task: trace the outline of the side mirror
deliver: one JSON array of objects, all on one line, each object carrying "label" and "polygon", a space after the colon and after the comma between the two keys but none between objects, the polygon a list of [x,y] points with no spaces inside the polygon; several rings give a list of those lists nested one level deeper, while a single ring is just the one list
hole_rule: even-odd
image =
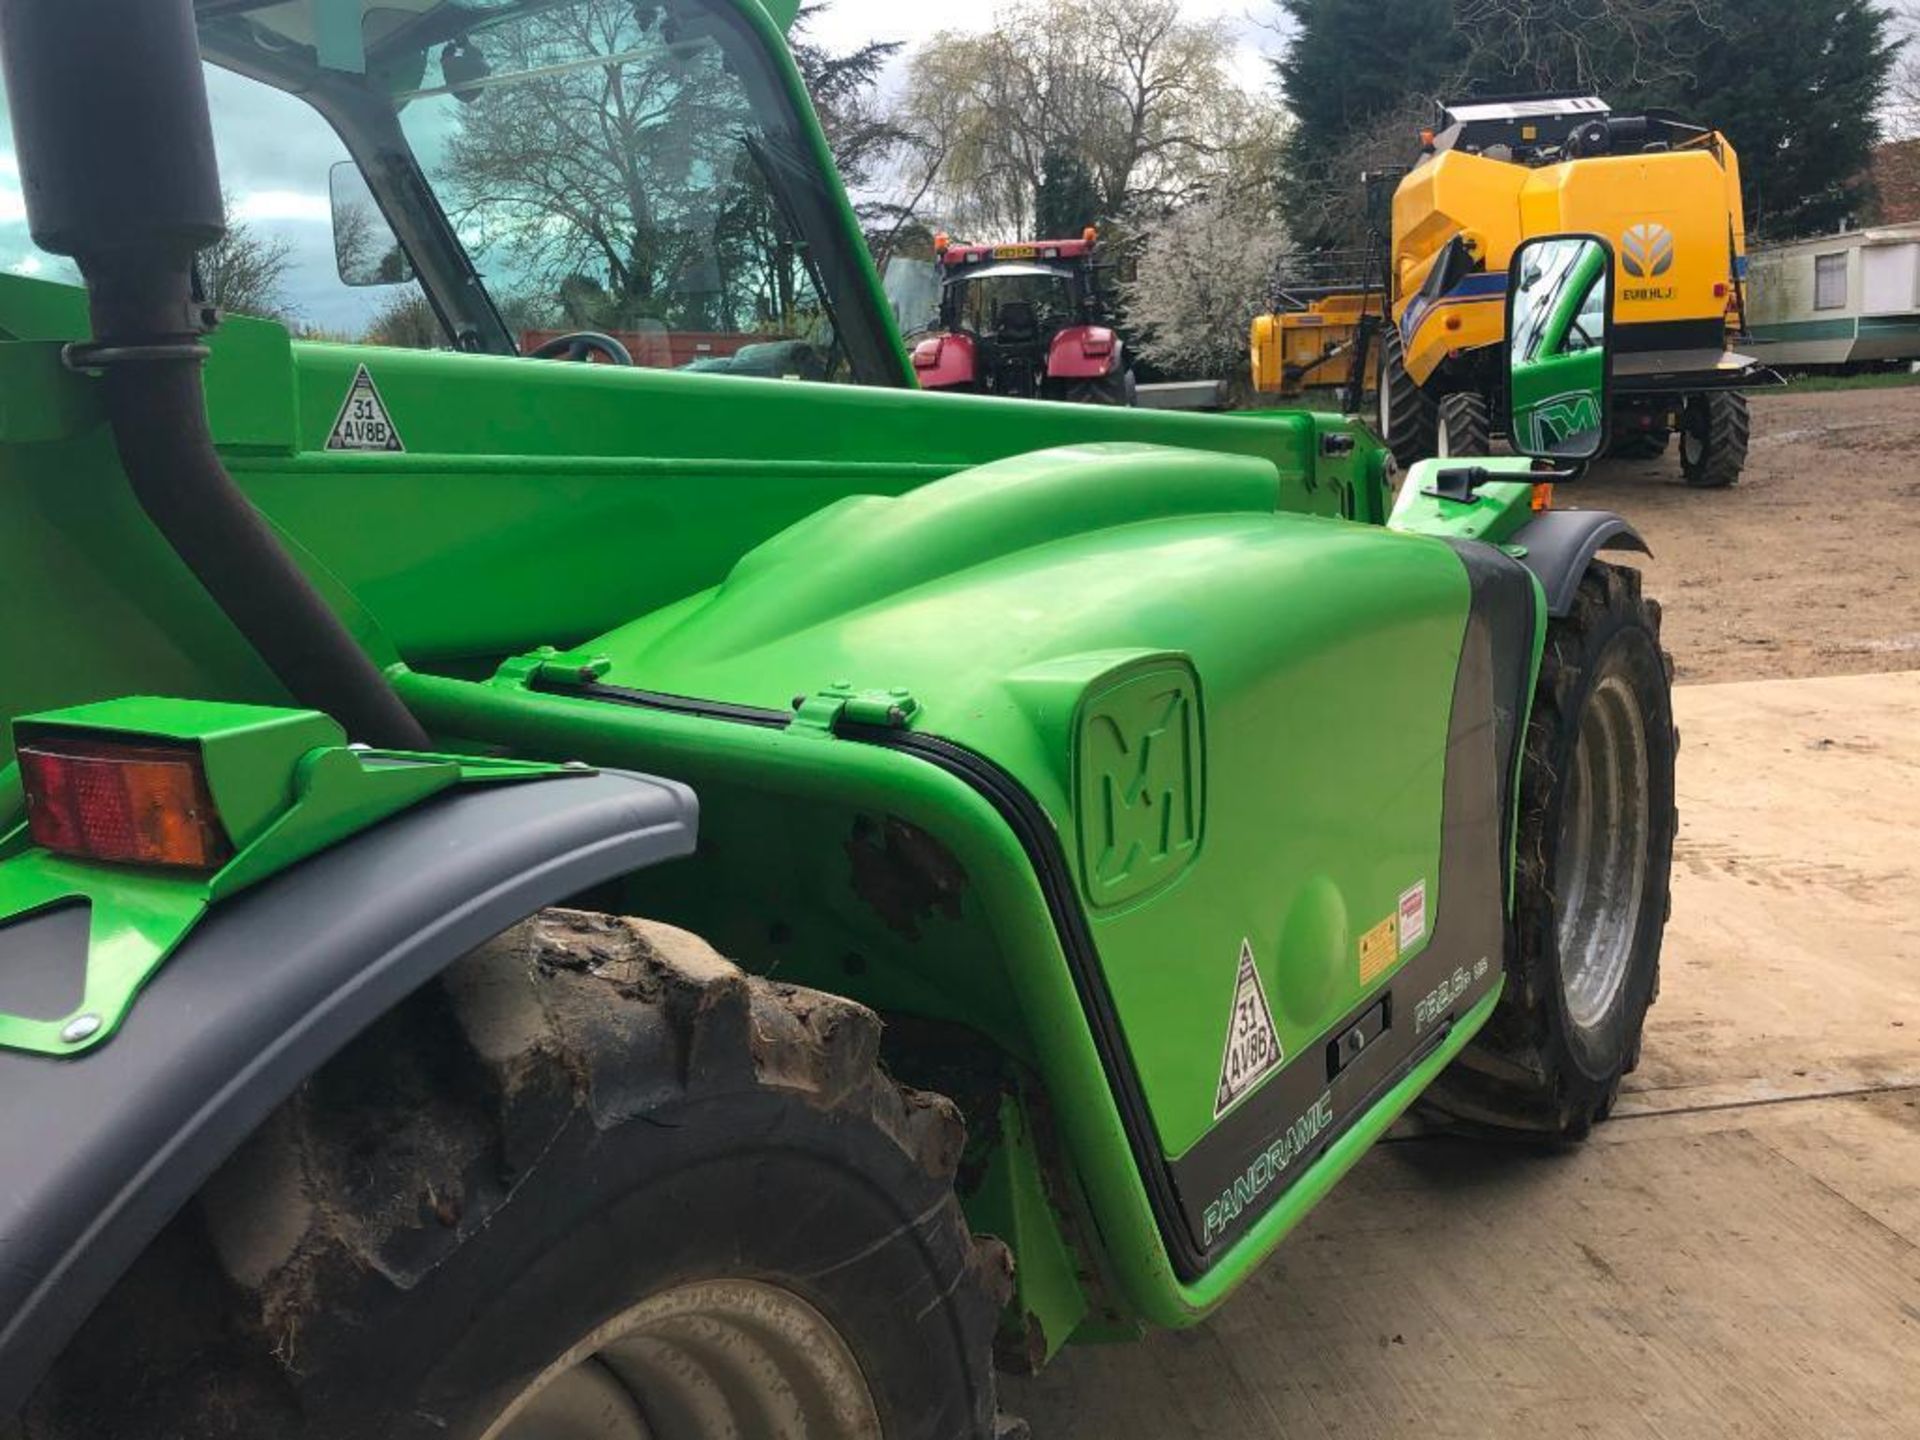
[{"label": "side mirror", "polygon": [[359,167],[349,160],[335,164],[330,171],[330,193],[337,271],[342,282],[351,287],[369,287],[404,283],[415,279],[414,269],[380,209]]},{"label": "side mirror", "polygon": [[1613,375],[1614,257],[1610,244],[1595,235],[1558,235],[1527,240],[1513,255],[1508,284],[1506,389],[1509,403],[1509,434],[1515,453],[1536,458],[1578,463],[1592,460],[1604,453],[1609,437]]}]

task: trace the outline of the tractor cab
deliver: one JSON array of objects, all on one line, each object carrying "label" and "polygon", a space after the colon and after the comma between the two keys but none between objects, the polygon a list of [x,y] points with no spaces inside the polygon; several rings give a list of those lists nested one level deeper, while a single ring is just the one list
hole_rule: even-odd
[{"label": "tractor cab", "polygon": [[912,351],[921,387],[1101,404],[1132,405],[1138,392],[1124,345],[1113,329],[1097,261],[1098,235],[1091,227],[1080,238],[999,245],[953,244],[943,236],[935,239],[941,285],[938,329],[919,340]]}]

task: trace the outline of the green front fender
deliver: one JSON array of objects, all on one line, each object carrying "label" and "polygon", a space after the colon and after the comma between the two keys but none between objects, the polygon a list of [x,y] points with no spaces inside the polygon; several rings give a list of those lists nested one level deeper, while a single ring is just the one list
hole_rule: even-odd
[{"label": "green front fender", "polygon": [[[1483,999],[1421,1063],[1384,1095],[1199,1280],[1182,1281],[1161,1232],[1045,889],[1019,836],[981,792],[905,752],[797,727],[782,729],[414,674],[397,677],[402,696],[435,734],[460,733],[535,753],[594,753],[606,764],[652,767],[690,782],[701,795],[703,848],[671,872],[634,876],[621,903],[696,930],[751,967],[797,983],[851,993],[879,1007],[967,1026],[1035,1075],[1062,1153],[1042,1156],[1056,1176],[1047,1194],[1070,1209],[1062,1223],[1099,1238],[1081,1273],[1110,1277],[1118,1310],[1128,1319],[1168,1328],[1194,1325],[1244,1281],[1484,1023],[1492,998]],[[917,874],[961,877],[946,893],[930,882],[923,909],[880,906],[860,877],[862,835],[885,852],[888,821],[896,837],[893,894]],[[1053,1300],[1055,1309],[1085,1309],[1078,1296]],[[1049,1351],[1069,1337],[1048,1335]]]}]

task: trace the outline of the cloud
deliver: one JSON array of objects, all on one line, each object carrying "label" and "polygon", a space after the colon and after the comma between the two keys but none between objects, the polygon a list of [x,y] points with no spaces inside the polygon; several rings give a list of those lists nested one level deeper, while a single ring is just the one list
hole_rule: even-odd
[{"label": "cloud", "polygon": [[263,189],[235,194],[231,206],[232,217],[239,222],[274,224],[288,222],[311,222],[331,225],[331,204],[328,194],[282,189]]}]

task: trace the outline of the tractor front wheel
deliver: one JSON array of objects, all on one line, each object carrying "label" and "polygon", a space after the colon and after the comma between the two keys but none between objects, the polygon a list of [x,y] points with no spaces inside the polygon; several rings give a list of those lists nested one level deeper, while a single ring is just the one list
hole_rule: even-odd
[{"label": "tractor front wheel", "polygon": [[1750,436],[1750,419],[1747,398],[1737,391],[1719,391],[1689,396],[1684,406],[1681,427],[1681,465],[1686,484],[1695,488],[1724,488],[1737,482],[1746,463]]},{"label": "tractor front wheel", "polygon": [[1438,407],[1437,454],[1442,459],[1490,456],[1492,452],[1492,431],[1489,405],[1485,397],[1475,392],[1459,392],[1445,397]]},{"label": "tractor front wheel", "polygon": [[1409,466],[1433,454],[1437,440],[1437,414],[1434,400],[1417,384],[1406,369],[1404,343],[1396,325],[1388,324],[1382,332],[1381,357],[1378,378],[1378,410],[1377,423],[1379,437],[1402,466]]},{"label": "tractor front wheel", "polygon": [[1624,1075],[1637,1065],[1645,1016],[1657,993],[1660,951],[1669,905],[1669,869],[1676,825],[1674,770],[1678,738],[1672,721],[1670,667],[1660,644],[1659,606],[1642,595],[1639,572],[1596,562],[1582,580],[1571,616],[1551,622],[1522,766],[1512,939],[1504,989],[1493,1018],[1423,1097],[1423,1111],[1444,1126],[1473,1133],[1548,1141],[1581,1140],[1612,1108]]},{"label": "tractor front wheel", "polygon": [[865,1440],[989,1440],[997,1430],[990,1342],[1011,1277],[1005,1248],[971,1236],[952,1188],[965,1130],[950,1101],[897,1086],[878,1068],[878,1018],[846,1000],[748,977],[684,931],[604,915],[549,910],[475,952],[334,1060],[250,1140],[95,1313],[24,1414],[23,1440],[299,1437],[356,1440],[714,1440],[781,1436]]}]

